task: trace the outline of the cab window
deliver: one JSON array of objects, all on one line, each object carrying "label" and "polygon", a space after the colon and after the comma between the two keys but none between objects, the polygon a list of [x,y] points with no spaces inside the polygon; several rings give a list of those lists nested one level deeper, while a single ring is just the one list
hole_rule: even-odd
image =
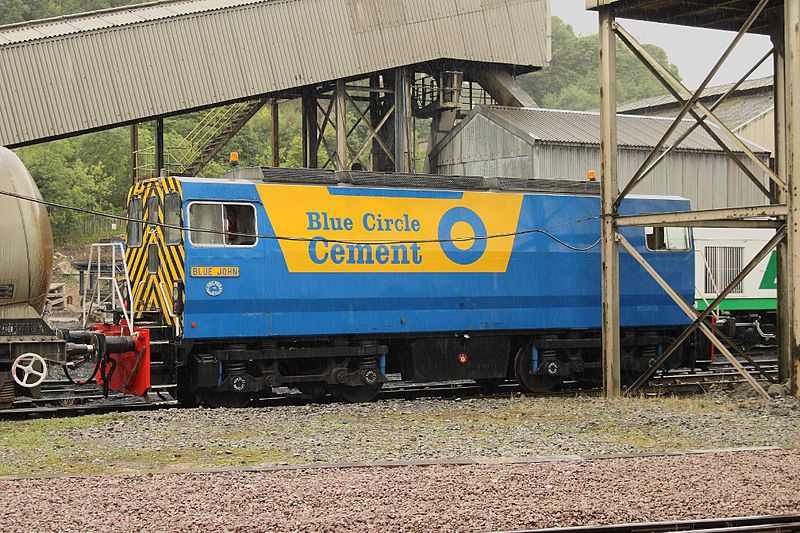
[{"label": "cab window", "polygon": [[143,203],[141,197],[135,197],[131,199],[128,208],[128,216],[129,220],[127,226],[127,246],[130,248],[136,248],[142,246],[143,224],[141,221],[143,218]]},{"label": "cab window", "polygon": [[645,227],[646,244],[648,249],[654,251],[690,251],[690,241],[688,228],[672,227]]},{"label": "cab window", "polygon": [[177,245],[181,243],[182,232],[180,228],[181,224],[181,202],[180,195],[176,193],[172,193],[165,196],[164,205],[164,222],[166,225],[164,232],[165,243],[168,245]]},{"label": "cab window", "polygon": [[254,246],[257,240],[256,231],[256,218],[255,207],[249,204],[229,203],[198,203],[190,204],[189,211],[190,242],[196,246]]},{"label": "cab window", "polygon": [[146,204],[147,220],[147,224],[157,224],[159,221],[159,199],[157,196],[153,196],[148,199]]}]

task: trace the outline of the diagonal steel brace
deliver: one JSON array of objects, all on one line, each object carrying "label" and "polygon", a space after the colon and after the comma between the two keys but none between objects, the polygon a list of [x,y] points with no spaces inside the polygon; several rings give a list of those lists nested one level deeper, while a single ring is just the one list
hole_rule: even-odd
[{"label": "diagonal steel brace", "polygon": [[[694,321],[668,348],[631,386],[625,394],[629,395],[634,393],[651,379],[653,375],[677,349],[719,305],[732,291],[772,250],[785,236],[787,229],[783,225],[774,236],[715,299],[706,309],[697,316]],[[723,340],[729,340],[726,336]]]},{"label": "diagonal steel brace", "polygon": [[[719,338],[715,336],[712,330],[698,316],[698,312],[689,304],[663,278],[621,234],[617,233],[616,239],[619,243],[650,275],[687,316],[695,321],[692,325],[701,331],[718,349],[759,395],[766,399],[770,398],[763,388],[732,354]],[[711,305],[717,305],[721,295]],[[783,239],[784,228],[780,233]]]}]

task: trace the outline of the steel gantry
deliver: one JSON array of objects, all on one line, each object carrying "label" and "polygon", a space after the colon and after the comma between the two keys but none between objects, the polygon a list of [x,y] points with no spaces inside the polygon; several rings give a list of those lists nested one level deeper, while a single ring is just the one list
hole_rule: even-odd
[{"label": "steel gantry", "polygon": [[[692,322],[647,372],[624,392],[633,393],[696,331],[701,331],[763,398],[768,396],[756,379],[741,365],[731,350],[743,355],[739,347],[723,334],[713,331],[708,318],[721,302],[773,249],[777,248],[779,368],[779,380],[790,382],[791,392],[797,396],[800,382],[800,284],[794,281],[800,279],[800,108],[800,0],[730,0],[723,2],[694,2],[661,0],[586,0],[586,7],[599,12],[600,44],[600,90],[602,171],[601,204],[602,228],[602,292],[604,389],[607,397],[622,396],[620,329],[620,248],[648,272]],[[631,226],[646,227],[764,227],[776,229],[775,235],[755,257],[704,311],[700,312],[673,289],[622,234],[618,229]],[[654,168],[696,128],[702,128],[712,136],[766,198],[765,205],[709,210],[620,216],[620,205]],[[682,106],[671,126],[637,171],[624,182],[618,171],[616,77],[616,41],[623,43]],[[618,22],[617,17],[718,29],[738,30],[728,47],[696,90],[691,91],[649,52]],[[774,167],[768,166],[713,113],[770,55],[775,63],[776,156]],[[715,75],[747,33],[769,34],[774,48],[748,70],[737,83],[708,108],[699,100]],[[686,117],[692,117],[697,123],[676,139],[669,140]],[[732,155],[732,148],[752,159],[755,172]]]}]

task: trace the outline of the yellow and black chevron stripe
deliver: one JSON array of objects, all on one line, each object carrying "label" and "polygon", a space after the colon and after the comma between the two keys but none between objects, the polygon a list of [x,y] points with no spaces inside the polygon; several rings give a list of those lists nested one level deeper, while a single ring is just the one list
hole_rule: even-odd
[{"label": "yellow and black chevron stripe", "polygon": [[[145,224],[142,237],[142,244],[138,247],[126,247],[126,262],[132,285],[134,317],[140,321],[146,313],[149,319],[156,315],[160,323],[171,326],[175,325],[175,320],[181,321],[181,317],[173,318],[171,297],[174,280],[184,281],[184,270],[185,252],[182,233],[180,243],[172,245],[166,244],[163,227]],[[135,197],[141,198],[144,208],[143,219],[152,220],[149,211],[148,199],[158,197],[158,211],[156,220],[161,223],[165,223],[165,197],[169,194],[176,193],[181,197],[181,183],[177,178],[169,177],[144,181],[136,184],[128,191],[128,206]],[[148,255],[152,252],[158,252],[158,268],[156,274],[148,271]],[[182,212],[179,219],[181,227],[183,224]]]}]

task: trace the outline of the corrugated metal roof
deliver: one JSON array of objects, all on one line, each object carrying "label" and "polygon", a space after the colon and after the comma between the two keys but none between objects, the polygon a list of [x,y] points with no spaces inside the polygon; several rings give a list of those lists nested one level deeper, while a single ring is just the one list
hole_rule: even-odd
[{"label": "corrugated metal roof", "polygon": [[[774,109],[774,100],[771,93],[758,93],[749,95],[732,97],[721,104],[713,113],[730,128],[735,131],[770,111]],[[649,108],[627,112],[641,115],[663,117],[675,117],[681,108],[677,104],[674,106]]]},{"label": "corrugated metal roof", "polygon": [[[754,12],[759,0],[727,0],[723,2],[675,0],[586,0],[586,9],[596,9],[603,6],[613,6],[616,17],[623,18],[724,30],[738,30],[750,14]],[[766,6],[764,16],[759,17],[751,29],[751,33],[769,34],[774,25],[773,21],[778,20],[783,8],[783,0],[771,0]]]},{"label": "corrugated metal roof", "polygon": [[439,59],[497,63],[534,68],[544,66],[549,60],[550,0],[442,0],[435,2],[414,0],[186,0],[165,2],[0,28],[0,110],[0,145],[15,145],[71,134],[368,73]]},{"label": "corrugated metal roof", "polygon": [[12,44],[28,42],[39,39],[57,37],[107,28],[123,26],[137,23],[160,20],[187,15],[204,13],[221,9],[279,0],[166,0],[116,8],[95,11],[43,20],[0,26],[0,41],[4,44]]},{"label": "corrugated metal roof", "polygon": [[[600,141],[600,114],[595,112],[581,112],[534,108],[517,108],[498,106],[477,107],[471,116],[462,121],[460,128],[477,113],[511,130],[520,137],[536,142],[590,145],[597,145]],[[671,119],[666,118],[626,115],[618,115],[618,146],[634,148],[653,148],[672,123]],[[688,150],[722,152],[718,144],[701,128],[697,128],[681,145],[679,149]],[[695,123],[691,120],[684,120],[671,138],[675,139]],[[745,141],[754,152],[769,154],[768,150]],[[457,135],[455,130],[450,135]],[[737,151],[734,147],[730,146],[732,150]],[[720,130],[720,137],[724,137]]]},{"label": "corrugated metal roof", "polygon": [[[667,94],[665,95],[647,98],[623,104],[618,107],[618,112],[623,113],[646,111],[656,108],[665,107],[675,107],[680,108],[681,106],[673,96]],[[734,98],[738,95],[749,94],[769,94],[771,99],[773,80],[773,76],[759,78],[745,81],[740,86],[728,99]],[[725,84],[717,86],[709,87],[703,92],[701,100],[704,104],[709,100],[715,100],[727,92],[735,84]]]}]

